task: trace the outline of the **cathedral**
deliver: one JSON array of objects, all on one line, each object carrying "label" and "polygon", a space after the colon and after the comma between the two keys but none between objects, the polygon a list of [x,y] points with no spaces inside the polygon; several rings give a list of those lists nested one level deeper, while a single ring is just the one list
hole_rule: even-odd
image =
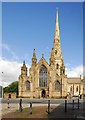
[{"label": "cathedral", "polygon": [[42,97],[49,98],[64,98],[69,96],[69,97],[82,95],[83,89],[82,85],[82,81],[81,76],[79,77],[69,77],[69,79],[65,73],[65,69],[64,60],[62,54],[60,42],[60,33],[59,26],[58,15],[58,11],[57,9],[56,15],[55,32],[53,46],[53,48],[52,48],[49,60],[49,64],[44,57],[44,55],[42,55],[42,58],[37,62],[36,52],[34,48],[34,50],[32,60],[32,64],[29,70],[29,77],[27,74],[27,69],[26,65],[24,60],[23,65],[21,68],[21,74],[19,76],[19,84],[18,89],[19,97],[36,98],[44,98]]}]

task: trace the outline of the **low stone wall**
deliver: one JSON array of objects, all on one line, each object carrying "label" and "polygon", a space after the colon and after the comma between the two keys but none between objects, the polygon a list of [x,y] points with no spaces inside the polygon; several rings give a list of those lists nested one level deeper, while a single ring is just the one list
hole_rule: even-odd
[{"label": "low stone wall", "polygon": [[4,93],[4,98],[6,99],[10,98],[15,99],[17,95],[16,94],[15,92],[11,93]]}]

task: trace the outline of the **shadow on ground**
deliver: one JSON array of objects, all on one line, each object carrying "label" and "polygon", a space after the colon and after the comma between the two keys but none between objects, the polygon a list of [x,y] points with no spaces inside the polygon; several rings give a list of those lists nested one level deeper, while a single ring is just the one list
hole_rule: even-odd
[{"label": "shadow on ground", "polygon": [[62,104],[60,105],[54,109],[51,109],[51,113],[49,115],[48,113],[48,118],[77,118],[82,116],[82,111],[83,113],[82,108],[81,106],[78,110],[78,105],[76,104],[75,103],[74,108],[73,110],[73,105],[71,104],[67,104],[67,108],[65,113],[65,108],[64,104]]}]

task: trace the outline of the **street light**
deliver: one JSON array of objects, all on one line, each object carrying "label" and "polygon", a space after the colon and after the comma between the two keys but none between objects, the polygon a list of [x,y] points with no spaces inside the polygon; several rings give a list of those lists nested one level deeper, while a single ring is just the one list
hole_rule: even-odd
[{"label": "street light", "polygon": [[[2,87],[2,95],[1,95],[3,99],[3,85]],[[2,72],[2,80],[3,78],[3,73],[5,72]]]}]

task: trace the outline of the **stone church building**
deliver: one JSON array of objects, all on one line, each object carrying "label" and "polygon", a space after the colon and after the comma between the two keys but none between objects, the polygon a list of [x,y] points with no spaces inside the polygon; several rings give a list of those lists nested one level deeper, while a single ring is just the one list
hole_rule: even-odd
[{"label": "stone church building", "polygon": [[65,73],[65,69],[64,60],[62,54],[60,42],[60,34],[59,25],[58,16],[58,12],[57,10],[56,17],[55,32],[53,46],[50,56],[49,60],[49,64],[44,57],[44,55],[42,55],[42,58],[37,62],[36,52],[34,48],[34,50],[32,60],[32,64],[30,69],[29,70],[29,77],[27,74],[27,68],[24,60],[23,65],[21,68],[21,75],[19,75],[19,97],[37,98],[43,98],[41,97],[52,98],[60,98],[68,96],[78,95],[82,95],[83,90],[82,83],[81,75],[80,77],[76,77],[72,78],[71,76],[69,79]]}]

